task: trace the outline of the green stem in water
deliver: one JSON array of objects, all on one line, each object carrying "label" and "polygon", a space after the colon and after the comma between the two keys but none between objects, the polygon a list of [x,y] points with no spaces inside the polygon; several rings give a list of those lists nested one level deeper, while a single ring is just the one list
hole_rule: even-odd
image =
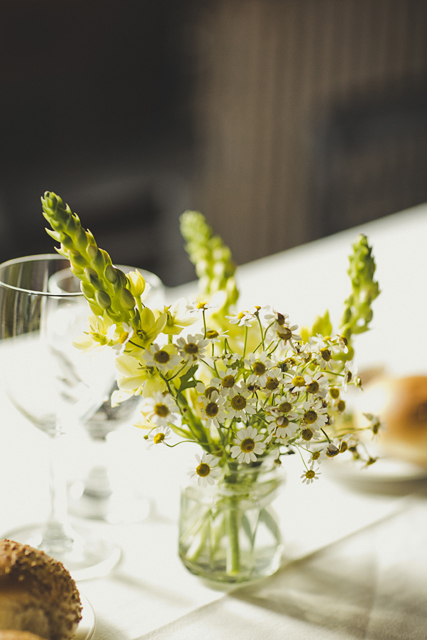
[{"label": "green stem in water", "polygon": [[227,573],[232,576],[240,573],[241,566],[240,555],[240,543],[239,539],[240,523],[240,511],[238,506],[239,502],[238,498],[235,497],[231,498],[231,503],[228,515],[228,525],[229,541],[227,563]]}]

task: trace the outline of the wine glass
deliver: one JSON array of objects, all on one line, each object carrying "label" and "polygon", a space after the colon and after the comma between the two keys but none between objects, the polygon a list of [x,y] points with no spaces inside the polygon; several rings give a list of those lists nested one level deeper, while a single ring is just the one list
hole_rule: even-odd
[{"label": "wine glass", "polygon": [[86,328],[89,309],[76,278],[70,274],[59,293],[56,283],[58,275],[69,269],[69,261],[58,255],[47,254],[14,259],[0,265],[0,373],[5,391],[14,405],[30,422],[47,434],[50,443],[51,481],[51,512],[46,524],[31,525],[9,532],[8,537],[37,547],[63,562],[76,580],[107,574],[120,558],[120,549],[107,541],[93,538],[71,526],[67,517],[66,484],[62,452],[63,436],[91,417],[102,402],[114,378],[113,354],[106,350],[99,350],[89,354],[80,351],[71,344]]},{"label": "wine glass", "polygon": [[[115,474],[110,461],[108,443],[114,438],[110,434],[131,425],[141,401],[141,396],[134,396],[116,406],[112,406],[111,395],[119,388],[114,381],[105,400],[93,415],[84,423],[84,427],[93,444],[90,468],[83,479],[78,479],[70,484],[68,494],[68,507],[70,513],[81,518],[105,521],[112,524],[138,522],[148,517],[152,505],[149,499],[129,481],[129,466],[124,472]],[[152,308],[163,308],[165,301],[165,287],[158,276],[146,270],[138,269],[145,279],[147,294],[144,301]],[[118,264],[119,269],[125,273],[136,270],[136,268]],[[56,286],[61,290],[64,276],[56,280]],[[120,461],[118,455],[114,455],[116,470]],[[125,476],[125,482],[118,481]]]}]

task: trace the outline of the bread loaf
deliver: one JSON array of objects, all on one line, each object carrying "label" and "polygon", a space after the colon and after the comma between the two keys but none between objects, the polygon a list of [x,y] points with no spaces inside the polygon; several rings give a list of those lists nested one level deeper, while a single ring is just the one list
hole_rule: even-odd
[{"label": "bread loaf", "polygon": [[81,603],[79,594],[73,579],[63,565],[43,552],[29,546],[9,540],[2,540],[0,544],[0,629],[27,631],[49,640],[69,640],[74,634],[81,618]]},{"label": "bread loaf", "polygon": [[364,411],[379,415],[385,426],[384,430],[380,431],[379,442],[384,451],[393,456],[421,465],[427,465],[427,376],[420,375],[396,378],[381,375],[365,386],[365,392],[358,403],[358,411],[360,415]]}]

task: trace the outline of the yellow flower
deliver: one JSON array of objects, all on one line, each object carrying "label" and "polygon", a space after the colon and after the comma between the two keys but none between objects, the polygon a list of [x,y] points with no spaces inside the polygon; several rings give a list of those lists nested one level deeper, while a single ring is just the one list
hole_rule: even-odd
[{"label": "yellow flower", "polygon": [[198,321],[197,316],[190,314],[187,309],[188,302],[185,298],[181,298],[174,304],[164,308],[164,313],[168,316],[162,332],[168,335],[179,335],[185,327],[189,326]]},{"label": "yellow flower", "polygon": [[80,350],[87,352],[100,347],[109,346],[113,346],[119,342],[119,335],[117,332],[117,326],[107,317],[91,315],[88,319],[88,331],[85,332],[74,341],[73,340],[73,345]]},{"label": "yellow flower", "polygon": [[138,358],[131,355],[124,354],[116,358],[116,366],[120,374],[117,382],[120,390],[128,394],[148,396],[157,391],[164,391],[166,386],[164,382],[153,367],[143,365]]},{"label": "yellow flower", "polygon": [[126,276],[128,280],[129,284],[129,288],[133,296],[137,298],[141,296],[144,292],[146,285],[145,279],[139,271],[135,270],[136,271],[130,271]]},{"label": "yellow flower", "polygon": [[157,319],[153,312],[147,307],[145,307],[140,314],[140,321],[141,319],[140,328],[136,329],[137,340],[136,342],[142,347],[148,347],[157,337],[163,330],[164,333],[164,328],[167,321],[167,313],[161,313]]}]

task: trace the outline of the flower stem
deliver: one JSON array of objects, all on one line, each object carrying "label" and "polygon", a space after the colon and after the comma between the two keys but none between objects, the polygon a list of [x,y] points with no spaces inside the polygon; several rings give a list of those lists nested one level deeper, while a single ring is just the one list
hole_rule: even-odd
[{"label": "flower stem", "polygon": [[231,505],[229,511],[229,542],[227,562],[227,573],[230,575],[236,575],[240,573],[241,566],[240,557],[239,528],[240,530],[240,511],[238,507],[238,499],[234,497],[231,500]]}]

